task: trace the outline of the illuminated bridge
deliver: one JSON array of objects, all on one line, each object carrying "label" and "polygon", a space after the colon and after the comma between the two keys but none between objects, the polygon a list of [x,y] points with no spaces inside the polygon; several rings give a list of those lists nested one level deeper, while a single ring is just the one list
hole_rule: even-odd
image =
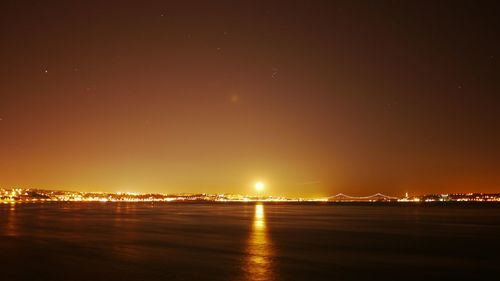
[{"label": "illuminated bridge", "polygon": [[397,197],[393,197],[378,193],[368,196],[360,196],[362,197],[355,196],[351,196],[341,193],[338,194],[330,197],[328,197],[328,201],[333,201],[354,202],[363,202],[384,201],[397,201],[398,199]]}]

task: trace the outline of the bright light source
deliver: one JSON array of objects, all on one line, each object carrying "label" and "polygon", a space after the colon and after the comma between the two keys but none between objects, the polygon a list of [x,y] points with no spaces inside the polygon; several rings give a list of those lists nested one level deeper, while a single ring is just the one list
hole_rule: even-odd
[{"label": "bright light source", "polygon": [[259,192],[263,191],[265,187],[264,183],[260,182],[257,182],[255,185],[255,189]]}]

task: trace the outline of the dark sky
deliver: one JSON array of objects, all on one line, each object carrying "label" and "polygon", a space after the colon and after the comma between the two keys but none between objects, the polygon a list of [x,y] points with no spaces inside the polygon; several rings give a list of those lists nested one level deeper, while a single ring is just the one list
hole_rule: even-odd
[{"label": "dark sky", "polygon": [[341,192],[354,195],[364,195],[380,192],[393,195],[447,192],[500,192],[500,84],[500,5],[498,1],[214,1],[4,1],[0,5],[1,58],[0,69],[0,187],[32,187],[95,191],[180,192],[217,192],[250,193],[252,184],[258,180],[265,182],[268,194],[281,195],[325,196]]}]

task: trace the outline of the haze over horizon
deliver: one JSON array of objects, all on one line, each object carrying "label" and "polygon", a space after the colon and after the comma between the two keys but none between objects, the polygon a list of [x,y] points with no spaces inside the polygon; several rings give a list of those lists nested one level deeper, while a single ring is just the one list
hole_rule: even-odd
[{"label": "haze over horizon", "polygon": [[367,195],[379,192],[390,195],[463,192],[500,192],[499,68],[500,32],[499,4],[495,1],[422,3],[418,1],[363,1],[264,2],[204,1],[185,3],[167,3],[163,1],[50,1],[46,2],[2,1],[0,69],[0,188],[29,187],[88,191],[182,193],[253,193],[254,182],[263,181],[266,186],[266,194],[288,196],[329,196],[340,192],[353,195]]}]

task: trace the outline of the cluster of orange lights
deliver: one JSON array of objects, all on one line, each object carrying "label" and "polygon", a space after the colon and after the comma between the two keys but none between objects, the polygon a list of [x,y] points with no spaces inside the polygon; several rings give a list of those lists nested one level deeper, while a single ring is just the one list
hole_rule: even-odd
[{"label": "cluster of orange lights", "polygon": [[343,195],[341,198],[339,195],[325,198],[292,198],[268,196],[262,195],[266,184],[258,182],[254,185],[257,195],[217,194],[183,194],[179,195],[161,194],[121,193],[87,192],[57,191],[32,189],[0,189],[0,203],[33,202],[51,202],[55,201],[70,202],[143,202],[202,201],[225,202],[333,202],[413,202],[417,203],[422,202],[500,202],[500,194],[453,194],[431,195],[411,197],[406,196],[402,198],[387,197],[391,199],[372,199],[373,196],[365,197],[355,197]]}]

